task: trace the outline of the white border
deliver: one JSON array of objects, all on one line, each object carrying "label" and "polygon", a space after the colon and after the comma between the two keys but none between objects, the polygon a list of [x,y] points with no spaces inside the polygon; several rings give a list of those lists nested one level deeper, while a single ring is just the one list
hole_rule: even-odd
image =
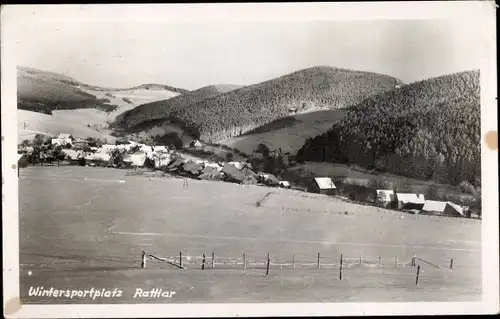
[{"label": "white border", "polygon": [[[358,303],[214,304],[96,305],[27,305],[14,307],[19,297],[18,212],[17,172],[10,167],[16,162],[17,136],[16,91],[16,53],[12,52],[10,44],[16,41],[16,23],[27,23],[27,14],[21,14],[20,10],[27,6],[3,6],[1,14],[1,45],[2,107],[1,112],[2,134],[2,148],[3,208],[2,212],[3,226],[3,240],[4,316],[11,318],[92,317],[198,317],[259,316],[392,315],[483,314],[499,312],[499,263],[498,250],[499,246],[498,183],[498,150],[489,150],[482,139],[483,222],[482,253],[483,263],[483,300],[479,302],[461,303]],[[73,10],[80,10],[82,22],[89,15],[104,14],[109,21],[117,19],[135,22],[162,20],[185,22],[214,21],[367,20],[392,19],[474,19],[481,25],[485,51],[481,64],[481,133],[483,138],[488,131],[497,130],[496,83],[496,60],[495,5],[493,1],[461,1],[457,2],[389,2],[377,3],[369,2],[347,3],[200,4],[180,5],[67,5]],[[37,13],[49,21],[55,17],[50,15],[53,6],[43,6],[43,10],[37,9]],[[13,307],[18,308],[15,313],[10,313]],[[59,15],[56,19],[65,19]]]}]

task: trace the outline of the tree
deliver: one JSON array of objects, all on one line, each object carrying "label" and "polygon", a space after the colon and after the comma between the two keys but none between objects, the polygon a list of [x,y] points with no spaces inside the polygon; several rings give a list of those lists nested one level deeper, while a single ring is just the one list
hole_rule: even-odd
[{"label": "tree", "polygon": [[396,181],[395,194],[396,192],[403,193],[412,193],[413,191],[410,180],[407,178],[405,178],[401,181],[400,179],[397,183]]},{"label": "tree", "polygon": [[148,169],[153,169],[155,168],[155,164],[154,160],[148,157],[147,156],[144,162],[144,167]]},{"label": "tree", "polygon": [[44,145],[45,139],[44,135],[40,134],[36,134],[33,140],[33,146],[38,147],[42,147],[40,146]]},{"label": "tree", "polygon": [[426,198],[432,200],[437,200],[439,199],[439,195],[438,188],[433,184],[431,184],[428,189],[427,191]]},{"label": "tree", "polygon": [[31,142],[29,140],[25,139],[25,141],[24,139],[20,145],[24,147],[29,146],[30,146]]},{"label": "tree", "polygon": [[255,151],[256,153],[260,153],[264,155],[265,156],[269,156],[270,151],[266,144],[260,143]]},{"label": "tree", "polygon": [[225,156],[226,162],[230,162],[233,161],[234,157],[233,153],[226,153],[226,158]]}]

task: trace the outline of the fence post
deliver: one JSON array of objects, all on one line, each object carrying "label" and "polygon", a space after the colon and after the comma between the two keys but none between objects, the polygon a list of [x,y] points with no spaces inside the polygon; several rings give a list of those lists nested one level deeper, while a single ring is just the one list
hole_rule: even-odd
[{"label": "fence post", "polygon": [[270,263],[270,255],[268,252],[267,258],[267,262],[266,275],[270,274],[269,273]]},{"label": "fence post", "polygon": [[360,255],[359,264],[359,266],[362,266],[362,255]]},{"label": "fence post", "polygon": [[417,270],[416,281],[416,285],[418,285],[419,277],[420,269],[420,265],[418,265]]},{"label": "fence post", "polygon": [[340,260],[340,270],[339,279],[342,280],[343,266],[343,256],[341,253]]},{"label": "fence post", "polygon": [[204,270],[205,266],[206,257],[204,252],[203,254],[202,259],[202,265],[201,269]]},{"label": "fence post", "polygon": [[179,255],[180,257],[180,266],[182,267],[183,266],[182,257],[182,253],[181,251]]},{"label": "fence post", "polygon": [[246,253],[243,253],[243,266],[246,270],[247,267],[246,260]]},{"label": "fence post", "polygon": [[320,253],[318,253],[317,256],[317,268],[320,268]]},{"label": "fence post", "polygon": [[451,258],[450,263],[450,269],[454,268],[453,267],[453,258]]},{"label": "fence post", "polygon": [[295,254],[293,254],[292,259],[292,268],[295,269]]},{"label": "fence post", "polygon": [[398,267],[398,258],[399,257],[395,256],[395,267]]},{"label": "fence post", "polygon": [[146,268],[146,252],[144,251],[142,251],[141,264],[141,268]]},{"label": "fence post", "polygon": [[378,256],[378,266],[381,267],[381,256]]},{"label": "fence post", "polygon": [[215,254],[216,253],[212,252],[212,257],[211,262],[212,264],[212,268],[215,268],[215,261],[214,263],[215,258]]}]

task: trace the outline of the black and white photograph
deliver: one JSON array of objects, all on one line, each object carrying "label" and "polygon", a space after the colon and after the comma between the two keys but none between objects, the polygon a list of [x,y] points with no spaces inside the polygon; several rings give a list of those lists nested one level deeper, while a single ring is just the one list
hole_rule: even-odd
[{"label": "black and white photograph", "polygon": [[8,318],[46,318],[88,316],[141,317],[406,314],[444,314],[499,313],[498,237],[498,185],[495,5],[492,1],[439,2],[329,3],[101,5],[23,5],[2,7],[2,161],[4,315]]}]

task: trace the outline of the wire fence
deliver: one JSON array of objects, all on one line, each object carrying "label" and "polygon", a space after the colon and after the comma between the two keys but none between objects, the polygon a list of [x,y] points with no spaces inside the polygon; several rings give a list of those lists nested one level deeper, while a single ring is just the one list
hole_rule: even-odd
[{"label": "wire fence", "polygon": [[454,260],[450,259],[449,264],[446,265],[434,263],[414,255],[403,259],[396,256],[392,258],[383,258],[380,256],[369,256],[347,257],[342,254],[336,258],[332,256],[323,256],[319,253],[312,260],[310,256],[298,255],[292,255],[285,258],[281,258],[268,254],[264,256],[247,255],[245,252],[239,257],[229,257],[217,256],[214,252],[197,256],[183,255],[181,251],[178,256],[172,256],[162,257],[143,251],[141,257],[141,268],[146,268],[150,261],[166,263],[177,268],[186,270],[193,269],[203,270],[214,269],[264,269],[267,276],[272,268],[288,269],[338,269],[339,273],[339,279],[343,278],[343,270],[347,268],[414,268],[416,271],[416,285],[420,274],[420,270],[421,264],[434,269],[444,271],[452,271]]}]

